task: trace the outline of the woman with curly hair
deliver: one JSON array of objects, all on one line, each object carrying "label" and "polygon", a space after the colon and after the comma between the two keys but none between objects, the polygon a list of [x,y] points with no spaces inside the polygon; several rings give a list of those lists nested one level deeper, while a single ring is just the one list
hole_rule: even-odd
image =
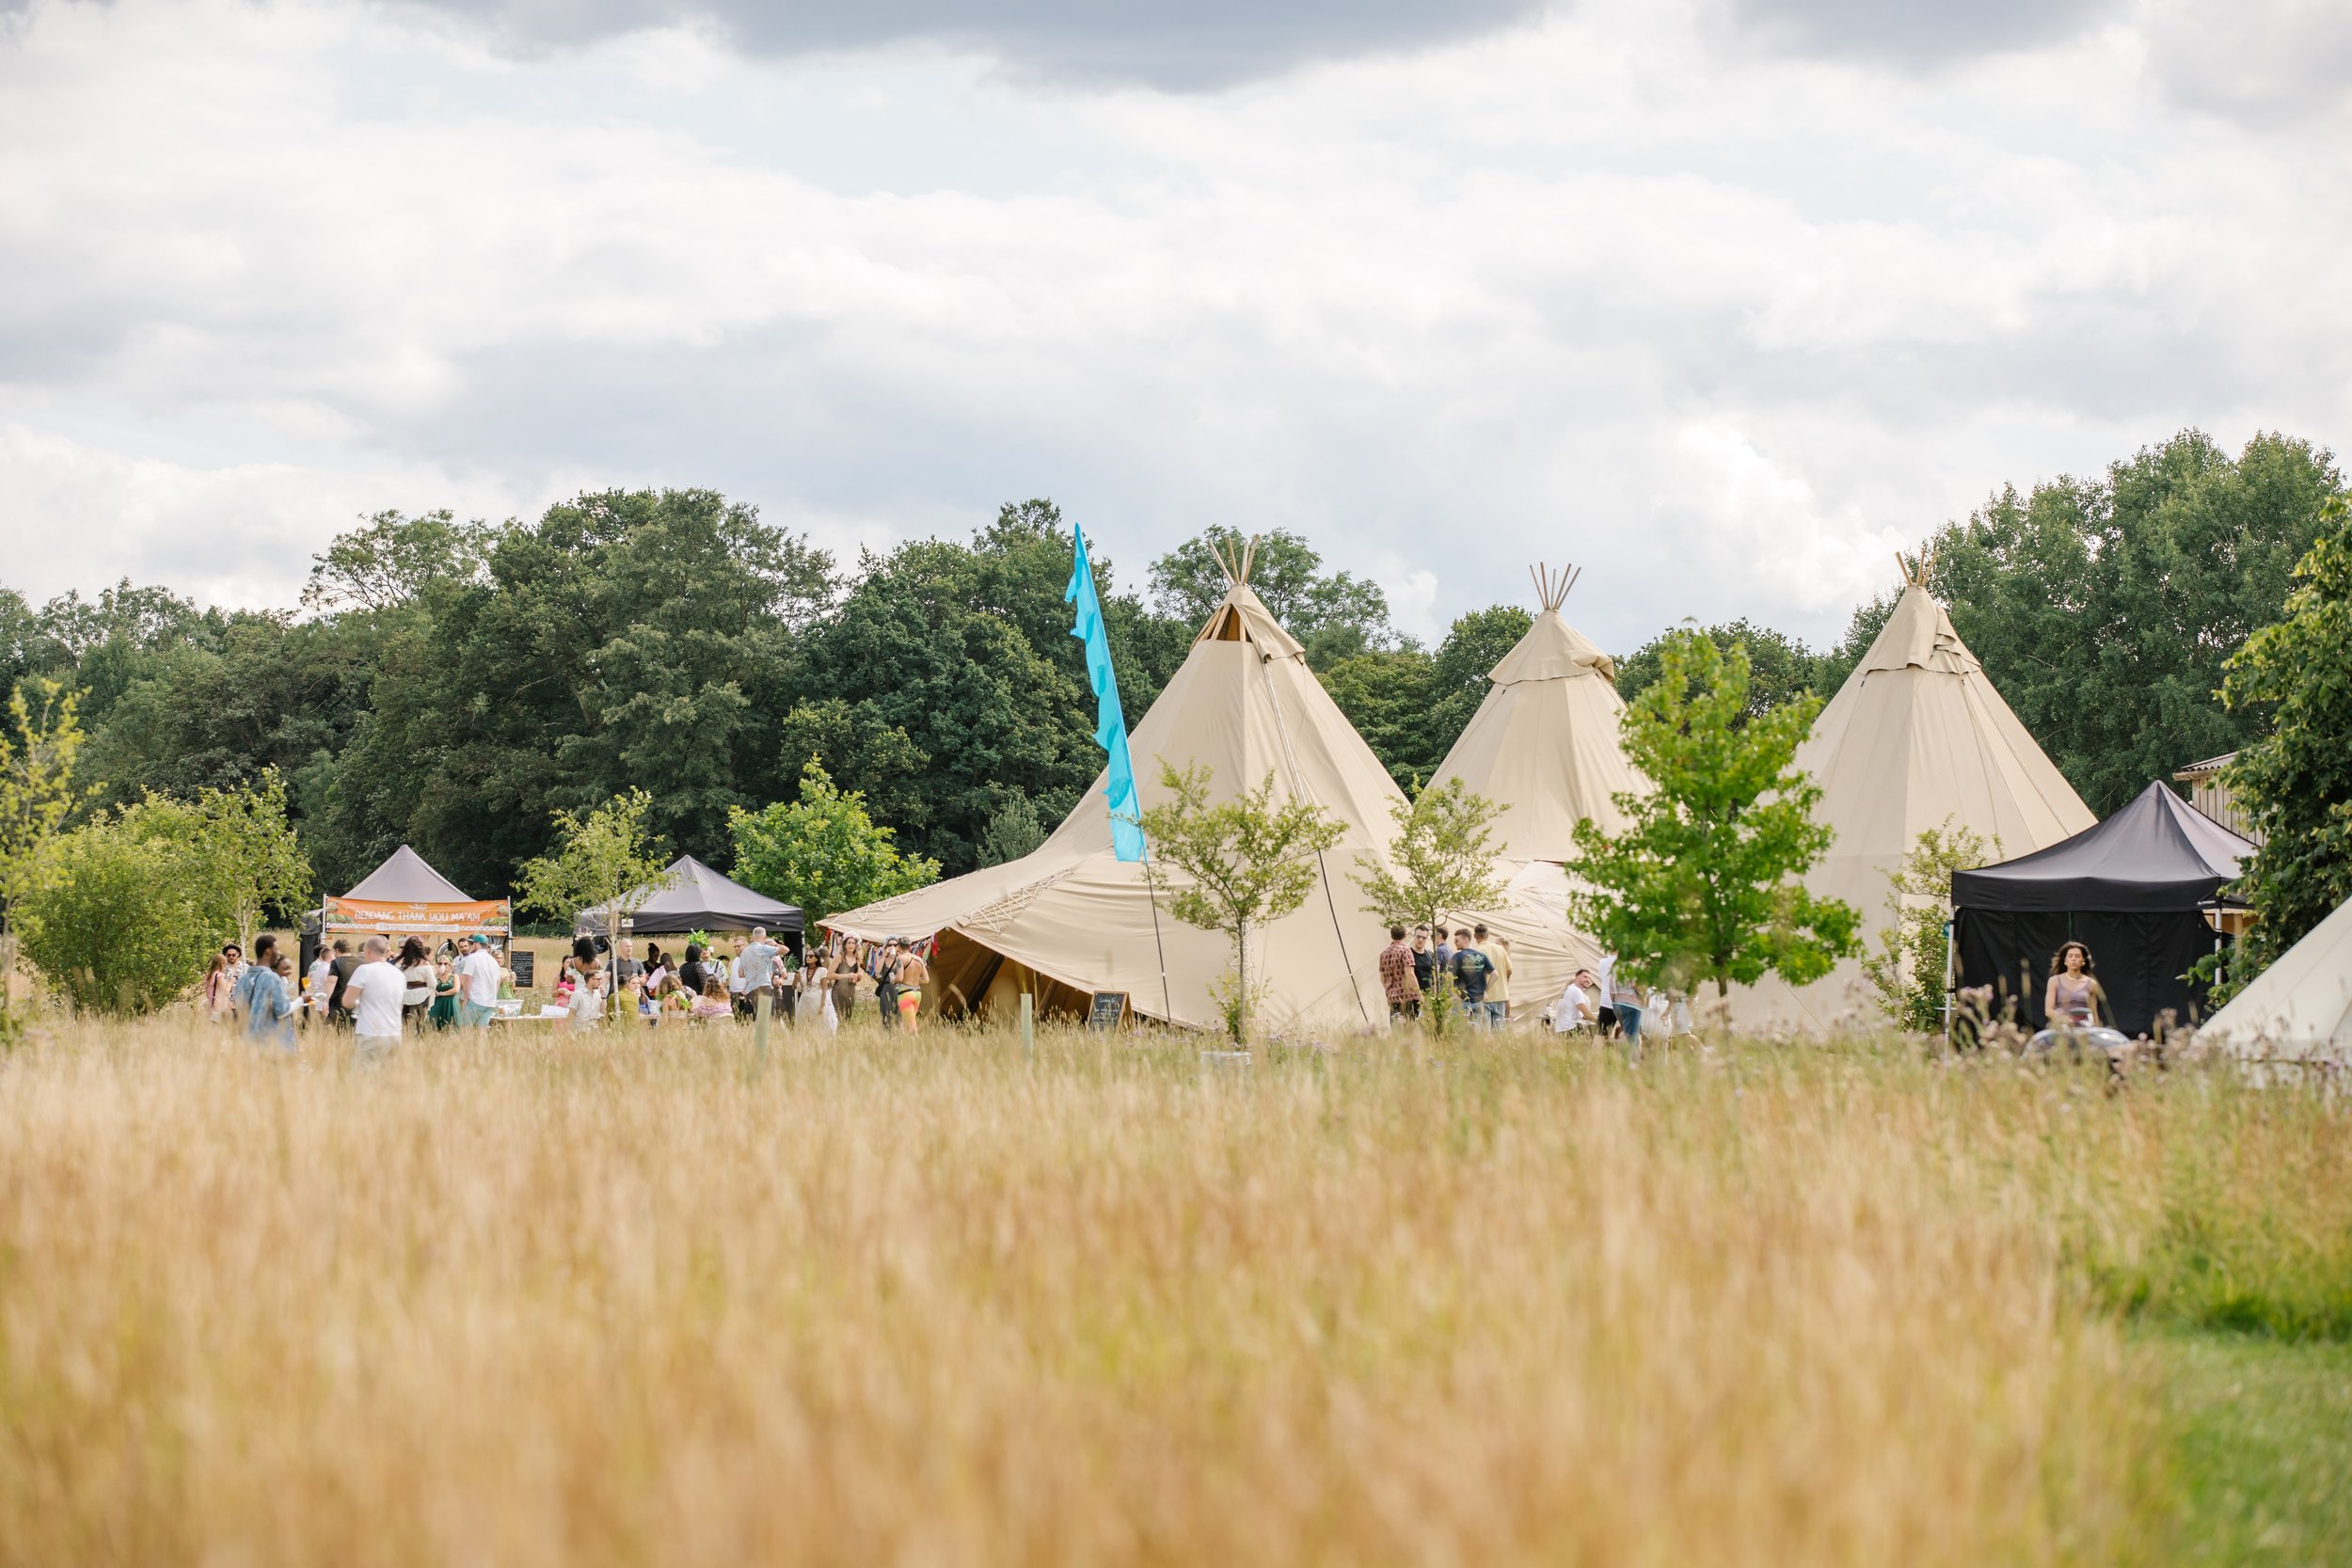
[{"label": "woman with curly hair", "polygon": [[2053,956],[2045,994],[2045,1014],[2052,1027],[2096,1027],[2100,1006],[2106,1003],[2105,991],[2094,974],[2091,957],[2085,943],[2070,940]]}]

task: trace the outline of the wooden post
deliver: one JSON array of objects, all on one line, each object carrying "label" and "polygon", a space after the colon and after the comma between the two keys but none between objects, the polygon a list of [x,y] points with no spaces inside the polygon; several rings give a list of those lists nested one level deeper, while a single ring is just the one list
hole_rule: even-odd
[{"label": "wooden post", "polygon": [[1034,1002],[1032,993],[1024,990],[1020,997],[1020,1012],[1021,1029],[1025,1057],[1033,1058],[1035,1053]]}]

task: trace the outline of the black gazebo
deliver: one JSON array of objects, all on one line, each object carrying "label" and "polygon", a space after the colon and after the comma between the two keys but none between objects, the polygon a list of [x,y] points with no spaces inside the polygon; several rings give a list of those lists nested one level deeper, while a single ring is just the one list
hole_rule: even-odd
[{"label": "black gazebo", "polygon": [[2205,993],[2182,976],[2221,940],[2208,913],[2237,903],[2221,895],[2255,845],[2185,803],[2158,781],[2115,815],[2076,835],[2020,859],[1952,874],[1951,887],[1960,986],[1994,988],[1996,1016],[2014,1004],[2016,1019],[2038,1029],[2045,1025],[2044,990],[2051,957],[2070,939],[2090,948],[2117,1028],[2126,1035],[2149,1034],[2168,1009],[2185,1026],[2203,1010]]},{"label": "black gazebo", "polygon": [[[624,935],[679,934],[697,931],[739,933],[762,926],[792,951],[800,951],[805,917],[799,908],[764,895],[726,877],[692,856],[685,854],[668,867],[666,882],[624,921]],[[605,935],[605,910],[593,908],[578,911],[574,930],[582,935]]]}]

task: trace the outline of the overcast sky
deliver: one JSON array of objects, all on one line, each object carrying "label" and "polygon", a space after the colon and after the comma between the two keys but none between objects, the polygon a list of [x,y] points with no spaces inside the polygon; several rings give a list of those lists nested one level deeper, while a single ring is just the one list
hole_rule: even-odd
[{"label": "overcast sky", "polygon": [[291,605],[311,551],[376,508],[523,516],[585,486],[707,484],[840,550],[974,527],[1008,499],[1052,496],[1135,580],[1147,561],[1208,523],[1292,530],[1389,589],[1401,626],[1427,638],[1465,608],[1529,598],[1528,561],[1584,564],[1570,618],[1621,650],[1678,617],[1748,615],[1821,641],[1895,574],[1889,553],[2008,483],[2085,471],[2194,423],[2233,447],[2265,427],[2344,448],[2352,420],[2352,8],[2338,1],[1599,0],[1556,8],[1502,0],[871,0],[856,5],[716,0],[0,1],[0,578],[35,599],[130,576],[217,602]]}]

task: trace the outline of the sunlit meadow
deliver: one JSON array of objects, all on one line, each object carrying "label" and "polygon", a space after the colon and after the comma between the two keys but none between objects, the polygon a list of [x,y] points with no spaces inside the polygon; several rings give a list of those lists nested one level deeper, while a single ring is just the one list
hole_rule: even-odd
[{"label": "sunlit meadow", "polygon": [[2339,1101],[2188,1068],[2112,1087],[2088,1069],[1934,1060],[1899,1042],[1686,1048],[1640,1065],[1533,1036],[1424,1052],[1365,1045],[1206,1068],[1188,1042],[1047,1031],[1033,1055],[1009,1032],[785,1034],[761,1053],[745,1028],[424,1041],[373,1068],[320,1043],[278,1060],[182,1018],[132,1026],[58,1025],[0,1060],[0,1560],[28,1563],[1428,1562],[2043,1563],[2143,1560],[2169,1528],[2174,1466],[2143,1324],[2217,1325],[2289,1339],[2352,1331],[2352,1121]]}]

